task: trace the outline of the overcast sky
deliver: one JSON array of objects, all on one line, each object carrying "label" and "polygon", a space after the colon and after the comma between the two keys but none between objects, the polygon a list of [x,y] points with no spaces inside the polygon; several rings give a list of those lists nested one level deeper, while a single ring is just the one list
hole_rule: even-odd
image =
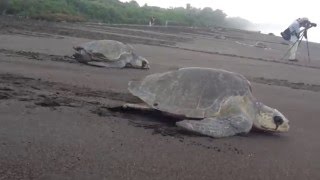
[{"label": "overcast sky", "polygon": [[[186,7],[186,4],[189,3],[194,7],[201,8],[206,7],[210,7],[215,10],[216,9],[220,9],[224,11],[229,17],[241,17],[250,21],[254,23],[264,24],[262,31],[267,32],[272,32],[276,34],[283,30],[296,19],[300,17],[307,17],[313,22],[317,23],[319,26],[315,28],[309,30],[309,40],[314,41],[320,42],[320,13],[319,9],[320,7],[320,3],[316,0],[267,0],[263,1],[255,0],[135,0],[142,6],[146,3],[150,6],[157,6],[166,8],[173,7]],[[123,1],[131,1],[129,0],[120,0]]]}]

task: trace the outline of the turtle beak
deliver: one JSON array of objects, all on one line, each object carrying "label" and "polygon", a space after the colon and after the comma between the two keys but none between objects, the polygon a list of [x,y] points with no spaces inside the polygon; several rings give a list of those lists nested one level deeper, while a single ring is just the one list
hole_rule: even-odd
[{"label": "turtle beak", "polygon": [[145,69],[150,69],[150,66],[147,60],[142,60],[142,68]]},{"label": "turtle beak", "polygon": [[146,63],[147,64],[143,65],[143,68],[148,69],[150,69],[150,65]]}]

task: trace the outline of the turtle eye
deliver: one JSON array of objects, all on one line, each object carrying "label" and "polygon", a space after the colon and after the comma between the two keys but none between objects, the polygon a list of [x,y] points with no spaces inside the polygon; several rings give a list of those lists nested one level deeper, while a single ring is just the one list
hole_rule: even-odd
[{"label": "turtle eye", "polygon": [[142,66],[143,68],[146,67],[147,64],[146,61],[142,61]]},{"label": "turtle eye", "polygon": [[276,125],[280,125],[283,124],[284,121],[282,117],[278,116],[274,116],[273,118],[274,122]]}]

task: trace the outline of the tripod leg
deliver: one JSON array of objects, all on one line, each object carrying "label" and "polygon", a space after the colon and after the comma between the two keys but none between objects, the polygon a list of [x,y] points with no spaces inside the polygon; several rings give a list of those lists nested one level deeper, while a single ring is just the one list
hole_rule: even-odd
[{"label": "tripod leg", "polygon": [[291,55],[291,50],[292,52],[293,48],[298,48],[299,45],[302,40],[303,36],[301,36],[298,38],[297,39],[293,44],[291,43],[290,47],[284,55],[280,60],[282,60],[287,57],[290,52]]},{"label": "tripod leg", "polygon": [[302,40],[301,38],[298,43],[292,45],[292,47],[290,51],[289,58],[287,58],[291,61],[297,61],[296,56],[297,51],[300,44]]},{"label": "tripod leg", "polygon": [[290,45],[290,47],[280,60],[282,60],[287,57],[287,56],[296,43],[300,40],[299,39],[292,45]]},{"label": "tripod leg", "polygon": [[310,64],[311,61],[310,56],[309,45],[307,37],[306,40],[307,45],[308,57],[308,61]]}]

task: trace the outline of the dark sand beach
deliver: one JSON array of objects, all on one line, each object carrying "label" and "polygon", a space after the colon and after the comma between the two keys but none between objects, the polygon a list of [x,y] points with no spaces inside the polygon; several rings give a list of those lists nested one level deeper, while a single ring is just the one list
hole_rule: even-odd
[{"label": "dark sand beach", "polygon": [[[0,42],[0,179],[128,179],[132,180],[167,179],[219,179],[228,180],[239,179],[266,180],[315,180],[320,179],[320,130],[320,44],[310,43],[311,63],[307,58],[306,47],[303,42],[297,54],[300,61],[292,62],[280,59],[288,47],[280,37],[240,30],[219,28],[213,29],[192,29],[184,27],[160,27],[112,25],[89,23],[53,23],[7,17],[1,17]],[[182,67],[201,67],[220,68],[242,74],[251,81],[254,96],[266,104],[283,112],[290,121],[290,132],[281,134],[251,132],[247,135],[218,139],[195,135],[182,131],[174,125],[173,120],[160,114],[145,114],[134,112],[110,111],[108,107],[129,102],[133,103],[141,101],[129,93],[127,87],[128,81],[142,78],[149,74],[177,69]],[[107,69],[88,66],[77,62],[71,58],[74,45],[98,39],[113,39],[131,44],[139,55],[149,59],[151,70],[125,69]],[[257,42],[263,42],[268,48],[254,47]],[[222,35],[226,39],[219,39],[216,35]]]}]

